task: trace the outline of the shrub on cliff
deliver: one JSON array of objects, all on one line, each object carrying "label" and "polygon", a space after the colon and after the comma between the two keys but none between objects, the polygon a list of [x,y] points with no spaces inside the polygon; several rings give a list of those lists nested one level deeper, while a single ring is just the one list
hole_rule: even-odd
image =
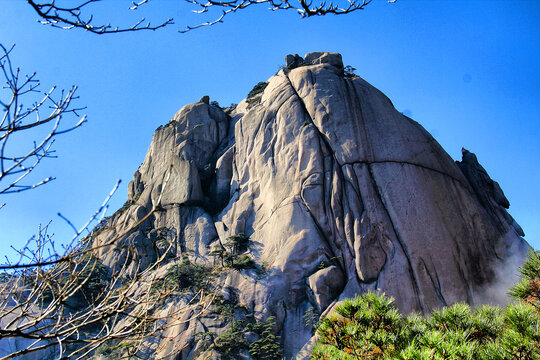
[{"label": "shrub on cliff", "polygon": [[246,101],[248,104],[248,108],[256,104],[260,103],[262,96],[263,91],[264,91],[268,84],[267,82],[258,82],[252,89],[248,94]]},{"label": "shrub on cliff", "polygon": [[207,287],[212,277],[211,274],[212,269],[209,267],[197,264],[193,264],[187,259],[180,263],[172,265],[168,270],[161,282],[158,282],[156,286],[166,286],[175,290],[184,291],[197,291],[206,287]]}]

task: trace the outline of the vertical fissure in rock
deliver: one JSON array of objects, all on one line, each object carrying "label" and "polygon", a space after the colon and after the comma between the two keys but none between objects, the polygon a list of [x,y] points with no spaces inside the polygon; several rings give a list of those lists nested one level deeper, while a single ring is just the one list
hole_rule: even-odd
[{"label": "vertical fissure in rock", "polygon": [[[338,177],[339,181],[343,183],[343,176],[341,172],[342,171],[329,142],[315,124],[303,100],[289,78],[287,74],[283,72],[291,88],[296,96],[303,111],[307,116],[318,135],[319,140],[322,141],[327,153],[331,156],[332,162],[331,169],[328,170]],[[332,244],[330,241],[324,234],[314,215],[310,211],[308,206],[304,203],[305,206],[317,227],[323,236],[334,256],[338,255],[334,252],[334,247],[341,252],[342,270],[345,269],[344,273],[349,274],[346,272],[348,259],[346,257],[346,251],[348,250],[350,254],[350,257],[354,258],[354,251],[351,255],[351,249],[349,248],[343,249],[343,244],[334,242]],[[333,187],[332,181],[329,181],[328,185],[331,195]],[[325,174],[327,170],[323,159],[323,175]],[[339,230],[335,229],[335,236],[339,236]],[[330,210],[334,216],[334,212],[330,205]],[[327,178],[323,176],[323,181]],[[336,226],[334,223],[334,229]]]},{"label": "vertical fissure in rock", "polygon": [[[392,226],[394,233],[403,252],[409,267],[409,273],[416,297],[416,300],[422,312],[425,312],[425,307],[419,296],[420,292],[420,288],[417,276],[414,269],[408,250],[401,237],[387,208],[372,170],[371,166],[368,161],[367,167],[377,195]],[[367,136],[366,124],[364,119],[362,106],[358,106],[360,117],[360,122],[363,128],[362,134],[366,156],[370,157],[368,160],[372,159],[371,150]],[[318,128],[310,117],[310,119],[321,139],[331,154],[336,164],[340,164],[339,163],[327,139]],[[299,100],[304,111],[309,115],[309,113],[305,104],[287,74],[285,74],[288,81],[295,94]],[[349,97],[351,96],[350,85],[346,80]],[[360,98],[353,85],[353,91],[357,98]],[[355,273],[357,280],[361,282],[361,279],[358,277],[358,273]],[[340,166],[337,167],[341,170]]]},{"label": "vertical fissure in rock", "polygon": [[332,148],[328,140],[324,134],[320,130],[316,125],[303,100],[294,86],[288,75],[284,73],[286,78],[288,82],[300,104],[304,112],[319,135],[319,137],[325,145],[326,149],[328,153],[332,154],[334,160],[337,164],[341,166],[338,161]]},{"label": "vertical fissure in rock", "polygon": [[[313,214],[309,209],[304,200],[302,198],[302,201],[298,201],[299,205],[303,206],[307,212],[310,216],[317,231],[325,242],[331,252],[332,257],[337,258],[338,258],[330,241],[325,234],[323,230],[319,224],[317,220]],[[336,264],[345,275],[347,273],[346,268],[344,265],[346,259],[341,258],[341,261]]]},{"label": "vertical fissure in rock", "polygon": [[274,174],[273,174],[274,176],[277,171],[275,161],[275,156],[276,152],[275,150],[277,135],[276,137],[275,120],[275,116],[272,121],[267,124],[273,123],[272,124],[272,137],[270,140],[271,155],[270,157],[272,164],[272,170]]},{"label": "vertical fissure in rock", "polygon": [[[408,262],[410,275],[419,306],[424,311],[424,305],[419,297],[420,291],[419,284],[406,247],[401,238],[385,205],[377,183],[376,182],[371,168],[369,162],[367,162],[368,170],[375,189],[382,205],[389,219],[396,237]],[[338,164],[336,173],[341,182],[344,177],[342,173],[338,173],[343,171],[332,149],[328,140],[315,124],[303,100],[296,89],[293,85],[289,77],[285,74],[288,81],[295,94],[299,100],[304,111],[309,117],[315,129],[319,135],[319,139],[323,142],[328,151],[332,156],[334,164]],[[372,159],[370,144],[367,137],[367,131],[362,108],[358,103],[358,114],[360,114],[359,122],[364,130],[361,132],[366,156]],[[345,79],[350,104],[355,101],[351,97],[351,92],[349,88],[350,84]],[[357,272],[355,270],[355,276],[358,282],[362,282]],[[353,91],[357,98],[359,97],[353,85]],[[346,264],[346,259],[341,260]],[[355,257],[354,252],[351,258]],[[344,264],[344,268],[347,269],[347,268]]]},{"label": "vertical fissure in rock", "polygon": [[384,197],[382,196],[381,189],[378,184],[372,169],[372,165],[368,164],[367,166],[370,176],[372,182],[373,182],[375,191],[386,214],[389,220],[396,238],[403,252],[409,267],[409,273],[419,307],[424,314],[426,310],[425,307],[420,297],[420,288],[417,275],[413,266],[408,249],[402,238],[400,233],[395,224],[389,211]]},{"label": "vertical fissure in rock", "polygon": [[[374,157],[372,153],[371,143],[369,140],[367,127],[365,122],[364,111],[363,107],[361,103],[361,99],[362,99],[356,90],[356,87],[352,84],[352,80],[345,79],[344,81],[347,92],[349,103],[353,104],[357,104],[358,110],[352,113],[359,115],[359,121],[362,127],[362,131],[359,133],[362,137],[362,143],[361,145],[364,150],[365,159],[368,163],[374,160]],[[351,93],[355,93],[352,98]]]},{"label": "vertical fissure in rock", "polygon": [[442,291],[440,281],[437,273],[435,269],[435,278],[432,274],[424,260],[425,259],[421,259],[421,262],[426,272],[429,277],[433,287],[439,299],[443,305],[444,306],[448,306],[448,304],[442,293]]},{"label": "vertical fissure in rock", "polygon": [[454,260],[457,265],[457,268],[460,276],[462,280],[465,284],[467,284],[466,288],[467,292],[467,303],[469,303],[473,306],[475,306],[474,298],[473,295],[472,290],[466,278],[465,274],[462,269],[460,259],[458,258],[454,255]]}]

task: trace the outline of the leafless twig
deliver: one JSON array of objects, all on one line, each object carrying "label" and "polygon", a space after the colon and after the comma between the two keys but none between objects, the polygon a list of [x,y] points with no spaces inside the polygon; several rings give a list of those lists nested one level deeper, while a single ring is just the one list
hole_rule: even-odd
[{"label": "leafless twig", "polygon": [[313,1],[303,0],[243,0],[221,1],[209,0],[205,2],[197,0],[185,0],[188,2],[200,8],[194,12],[200,14],[206,13],[213,8],[222,8],[221,13],[211,21],[201,23],[194,26],[188,26],[183,30],[178,31],[184,33],[201,27],[214,25],[223,22],[224,17],[230,14],[246,8],[264,4],[268,6],[270,10],[274,11],[279,10],[293,10],[299,13],[302,18],[306,18],[316,16],[322,16],[331,14],[336,15],[348,14],[358,10],[362,10],[373,0],[349,0],[333,2],[328,3],[324,1],[313,3]]},{"label": "leafless twig", "polygon": [[[266,5],[271,11],[282,10],[295,10],[302,18],[327,15],[339,15],[348,14],[364,8],[374,0],[337,0],[330,2],[322,0],[317,1],[303,0],[226,0],[222,1],[216,0],[183,0],[188,4],[196,6],[196,10],[191,11],[196,14],[205,14],[215,9],[216,13],[210,16],[211,20],[205,21],[195,25],[189,25],[178,32],[183,33],[202,27],[214,25],[223,22],[225,16],[243,9],[259,5]],[[54,0],[27,0],[39,16],[42,24],[64,29],[81,28],[96,34],[104,34],[139,31],[144,30],[156,30],[174,24],[174,18],[170,18],[154,26],[149,22],[144,24],[146,19],[142,18],[133,25],[124,27],[108,24],[94,25],[94,17],[91,7],[101,0],[80,0],[75,5],[69,1],[65,7],[58,4],[62,1]],[[141,0],[139,1],[132,1],[129,10],[137,10],[144,5],[148,4],[151,0]],[[391,4],[398,0],[386,0]]]},{"label": "leafless twig", "polygon": [[[63,29],[67,29],[80,28],[96,34],[102,34],[130,32],[145,30],[157,30],[173,23],[173,19],[170,18],[153,27],[150,22],[146,23],[144,17],[131,26],[125,27],[120,27],[107,24],[94,25],[94,18],[93,14],[87,14],[87,8],[100,0],[90,0],[80,1],[74,5],[73,2],[68,2],[69,5],[64,6],[58,5],[58,1],[54,0],[41,1],[37,0],[27,0],[28,4],[34,9],[41,19],[40,23]],[[142,5],[148,2],[148,0],[143,0],[137,3],[133,2],[133,6],[128,9],[132,10],[136,10]]]},{"label": "leafless twig", "polygon": [[[36,73],[29,75],[23,75],[19,68],[15,68],[10,59],[10,54],[14,47],[7,48],[0,44],[0,71],[5,80],[0,99],[0,106],[3,110],[0,122],[0,195],[30,190],[45,184],[55,178],[51,177],[35,182],[29,183],[25,181],[27,178],[43,159],[55,157],[54,152],[51,148],[57,136],[69,132],[82,125],[86,120],[85,116],[79,116],[78,112],[85,108],[73,106],[73,102],[78,98],[74,95],[78,87],[73,86],[69,91],[61,90],[56,98],[56,86],[45,92],[40,92],[40,84],[36,77]],[[33,141],[24,149],[20,151],[20,146],[12,145],[18,136],[28,137],[28,133],[36,128],[43,129],[47,126],[51,126],[46,134],[39,142]],[[81,118],[74,124],[62,129],[61,125],[64,116],[73,116]],[[23,104],[30,102],[30,106]],[[22,139],[28,143],[28,139]]]},{"label": "leafless twig", "polygon": [[[122,232],[117,232],[113,229],[108,230],[116,236],[104,243],[96,242],[93,234],[67,246],[62,255],[56,252],[53,240],[47,233],[48,225],[40,228],[38,233],[19,253],[19,261],[1,267],[5,272],[0,275],[0,341],[9,341],[13,338],[19,339],[16,350],[0,359],[6,360],[30,353],[38,352],[45,357],[53,354],[59,359],[86,359],[102,346],[121,343],[130,345],[124,351],[135,358],[147,337],[165,332],[168,328],[190,321],[204,313],[212,304],[215,296],[202,289],[194,293],[184,295],[173,288],[161,286],[161,279],[156,276],[156,270],[170,260],[166,252],[144,267],[139,263],[136,245],[120,248],[119,242],[134,231],[160,207],[160,198],[154,208],[148,215]],[[103,265],[102,259],[117,250],[126,254],[111,268]],[[117,188],[118,184],[90,220],[77,234],[77,239],[100,214]],[[171,311],[163,311],[164,302],[180,298],[185,299]],[[163,189],[168,185],[171,169],[163,177]]]}]

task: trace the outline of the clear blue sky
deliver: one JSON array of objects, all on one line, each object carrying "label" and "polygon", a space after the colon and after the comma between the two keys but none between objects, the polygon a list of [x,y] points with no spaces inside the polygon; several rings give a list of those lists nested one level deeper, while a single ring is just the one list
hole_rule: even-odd
[{"label": "clear blue sky", "polygon": [[[8,254],[8,245],[19,247],[37,231],[38,225],[50,222],[58,243],[71,236],[73,231],[56,214],[60,212],[80,227],[99,206],[118,178],[124,182],[111,203],[114,210],[126,201],[126,186],[145,155],[155,128],[168,121],[179,108],[207,94],[222,105],[240,102],[258,81],[264,81],[277,71],[286,54],[319,51],[341,52],[345,63],[357,67],[357,74],[384,92],[397,108],[422,124],[456,160],[460,159],[461,146],[473,151],[494,180],[498,181],[511,203],[510,212],[522,226],[531,245],[540,247],[540,1],[470,1],[399,0],[393,4],[376,0],[364,10],[351,15],[302,19],[293,12],[271,12],[262,7],[242,11],[226,19],[225,23],[184,34],[175,31],[188,21],[192,24],[202,20],[189,14],[189,6],[181,1],[158,1],[144,13],[125,14],[130,1],[104,0],[95,14],[120,23],[130,22],[142,14],[156,22],[173,15],[177,24],[161,31],[99,36],[75,30],[64,31],[39,25],[32,9],[22,0],[3,0],[0,13],[0,42],[6,45],[17,44],[11,59],[27,73],[37,71],[44,88],[54,84],[66,88],[74,84],[79,86],[80,104],[87,106],[88,123],[76,131],[58,138],[55,145],[59,158],[43,162],[33,179],[55,175],[54,182],[33,191],[1,197],[7,204],[0,212],[0,255]],[[106,3],[112,2],[119,5],[111,9]]]}]

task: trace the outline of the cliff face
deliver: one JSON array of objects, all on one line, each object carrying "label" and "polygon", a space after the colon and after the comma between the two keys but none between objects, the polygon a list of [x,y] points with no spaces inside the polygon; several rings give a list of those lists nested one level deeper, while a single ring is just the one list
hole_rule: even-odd
[{"label": "cliff face", "polygon": [[[120,247],[127,242],[137,248],[130,273],[149,265],[165,252],[170,259],[163,269],[188,258],[191,263],[212,266],[217,263],[215,249],[232,249],[226,243],[230,236],[250,237],[248,243],[231,251],[253,262],[241,270],[225,266],[212,282],[223,299],[239,305],[233,316],[237,319],[249,316],[262,321],[272,315],[276,320],[274,331],[280,334],[286,358],[306,353],[313,329],[305,321],[306,314],[324,314],[339,300],[369,291],[380,290],[393,297],[403,312],[424,311],[461,301],[476,304],[478,292],[495,279],[495,269],[511,258],[523,259],[529,247],[522,238],[523,232],[505,209],[509,204],[498,184],[491,179],[472,153],[463,149],[463,161],[455,163],[423,127],[397,111],[386,96],[362,79],[344,71],[340,54],[310,53],[304,58],[287,56],[288,67],[260,86],[260,92],[243,101],[228,115],[204,97],[197,103],[183,107],[169,123],[157,129],[145,159],[129,186],[130,207],[110,219],[109,227],[95,238],[99,244],[139,222],[154,208],[160,208],[117,244],[119,251],[101,248],[104,264],[112,268],[128,255]],[[193,312],[186,312],[185,322],[171,327],[148,343],[147,355],[184,359],[201,359],[210,354],[193,336],[199,332],[223,333],[231,324],[212,311],[192,319]],[[164,305],[164,309],[184,306],[187,300],[179,298]],[[220,358],[215,351],[209,355]]]}]

